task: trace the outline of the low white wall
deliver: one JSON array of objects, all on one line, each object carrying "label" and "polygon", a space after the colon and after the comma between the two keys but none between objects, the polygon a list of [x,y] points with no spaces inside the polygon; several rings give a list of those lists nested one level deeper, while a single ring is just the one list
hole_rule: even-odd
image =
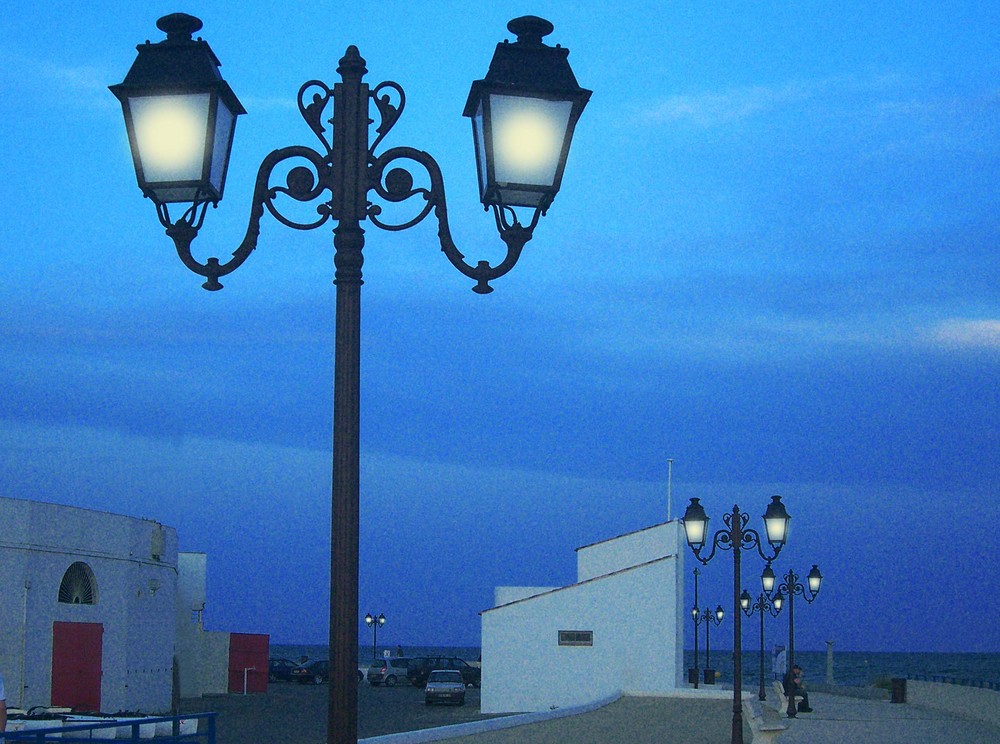
[{"label": "low white wall", "polygon": [[981,721],[1000,728],[1000,692],[994,690],[951,684],[914,680],[907,680],[907,703],[915,706],[949,713],[962,717]]}]

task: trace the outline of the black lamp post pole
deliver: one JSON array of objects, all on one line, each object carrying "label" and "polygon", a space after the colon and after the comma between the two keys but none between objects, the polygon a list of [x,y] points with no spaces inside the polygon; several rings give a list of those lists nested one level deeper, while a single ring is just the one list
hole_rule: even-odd
[{"label": "black lamp post pole", "polygon": [[749,592],[743,591],[741,602],[745,614],[749,617],[756,613],[759,615],[760,621],[759,648],[760,657],[759,670],[759,682],[758,699],[762,701],[766,700],[765,683],[764,685],[765,675],[764,652],[765,647],[764,624],[764,616],[767,612],[775,618],[780,611],[783,604],[783,596],[779,593],[771,603],[766,594],[761,592],[751,606],[751,600]]},{"label": "black lamp post pole", "polygon": [[695,567],[694,572],[694,610],[692,614],[694,625],[694,688],[698,690],[700,677],[699,660],[698,627],[700,623],[700,617],[698,591],[698,582],[700,571],[699,567]]}]

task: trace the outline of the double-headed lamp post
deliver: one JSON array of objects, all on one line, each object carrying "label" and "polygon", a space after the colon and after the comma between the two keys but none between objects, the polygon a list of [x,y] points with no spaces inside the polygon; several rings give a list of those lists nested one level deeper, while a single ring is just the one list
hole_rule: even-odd
[{"label": "double-headed lamp post", "polygon": [[378,629],[385,624],[386,620],[384,614],[380,613],[376,615],[375,613],[367,613],[364,619],[367,626],[373,630],[373,643],[372,647],[373,651],[373,660],[377,658],[377,637]]},{"label": "double-headed lamp post", "polygon": [[691,612],[695,622],[696,634],[698,626],[703,622],[705,625],[706,639],[704,679],[704,684],[715,684],[714,669],[711,668],[710,659],[710,627],[713,623],[718,626],[723,622],[725,613],[721,605],[718,605],[714,611],[707,607],[701,613],[696,605]]},{"label": "double-headed lamp post", "polygon": [[[777,617],[781,610],[784,602],[784,597],[780,592],[770,600],[767,593],[773,586],[773,570],[771,576],[771,585],[769,589],[760,593],[755,602],[747,590],[743,591],[740,596],[740,607],[747,617],[752,617],[755,613],[759,615],[760,625],[759,651],[760,655],[759,680],[758,699],[762,701],[766,700],[765,684],[764,645],[764,614],[769,614],[773,617]],[[762,575],[762,584],[766,585],[766,579]],[[768,564],[765,570],[770,570],[770,564]]]},{"label": "double-headed lamp post", "polygon": [[[777,587],[777,591],[787,597],[789,628],[789,637],[787,659],[787,669],[791,670],[794,664],[794,597],[800,594],[809,604],[815,600],[820,590],[823,578],[816,564],[814,564],[806,577],[806,585],[801,583],[797,574],[791,569],[783,577],[783,582]],[[787,717],[794,718],[797,713],[793,696],[788,697]]]},{"label": "double-headed lamp post", "polygon": [[[190,249],[208,210],[222,198],[236,121],[246,111],[219,72],[219,61],[205,40],[191,38],[203,25],[199,19],[177,12],[156,22],[166,40],[138,45],[138,55],[123,82],[110,88],[121,103],[138,183],[143,195],[150,199],[183,264],[205,279],[204,289],[221,290],[220,278],[238,268],[257,246],[261,218],[266,211],[285,226],[305,231],[334,223],[336,305],[330,615],[331,674],[328,742],[355,742],[357,735],[357,692],[355,658],[358,645],[358,569],[360,373],[360,305],[365,221],[392,232],[409,228],[434,212],[441,249],[454,266],[475,282],[474,291],[484,294],[493,290],[488,283],[510,271],[560,187],[575,125],[592,92],[579,87],[567,60],[568,49],[542,42],[554,27],[544,19],[526,15],[507,24],[517,41],[498,43],[486,77],[473,83],[463,114],[471,118],[481,201],[490,210],[507,253],[497,264],[467,262],[450,237],[442,175],[433,157],[409,146],[376,151],[402,114],[406,97],[397,82],[382,82],[371,89],[365,81],[366,63],[355,46],[349,46],[338,67],[340,81],[331,86],[315,79],[304,83],[298,93],[298,111],[319,142],[319,149],[293,145],[270,152],[259,167],[245,237],[228,260],[195,258]],[[302,223],[281,211],[289,202],[316,203],[316,218]],[[399,205],[413,198],[415,215],[403,222],[388,219],[381,205]],[[271,183],[276,169],[284,175],[284,183]],[[410,169],[424,174],[418,186]],[[526,210],[523,223],[515,209]]]},{"label": "double-headed lamp post", "polygon": [[708,517],[698,498],[692,498],[683,518],[687,542],[700,562],[706,565],[714,556],[717,549],[732,550],[734,558],[734,591],[733,595],[734,657],[733,706],[731,744],[743,744],[741,630],[741,580],[740,575],[742,551],[755,548],[766,562],[777,557],[787,538],[789,516],[779,496],[773,496],[763,516],[767,540],[773,550],[773,555],[769,556],[764,553],[760,534],[752,528],[748,528],[749,516],[736,505],[722,518],[726,528],[717,531],[711,539],[711,552],[704,558],[701,553],[708,540]]}]

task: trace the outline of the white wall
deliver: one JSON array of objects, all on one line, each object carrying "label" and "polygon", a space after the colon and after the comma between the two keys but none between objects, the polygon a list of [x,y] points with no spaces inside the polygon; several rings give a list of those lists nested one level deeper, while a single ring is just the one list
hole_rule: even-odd
[{"label": "white wall", "polygon": [[[482,614],[483,669],[481,703],[483,713],[536,711],[585,703],[620,692],[665,693],[677,687],[683,657],[677,655],[678,613],[675,575],[679,572],[678,557],[664,557],[608,575],[489,610]],[[558,646],[559,630],[593,630],[593,647]]]},{"label": "white wall", "polygon": [[679,522],[671,521],[586,546],[577,549],[577,560],[578,582],[601,576],[660,557],[675,555],[679,552],[678,541],[680,533]]},{"label": "white wall", "polygon": [[[152,521],[39,502],[0,498],[0,598],[0,669],[4,673],[8,704],[26,708],[51,703],[52,632],[55,621],[99,623],[104,627],[102,655],[102,707],[106,710],[128,709],[160,712],[169,710],[172,675],[174,599],[176,587],[176,532]],[[98,597],[93,605],[58,603],[58,591],[66,570],[77,560],[87,564],[96,578]]]}]

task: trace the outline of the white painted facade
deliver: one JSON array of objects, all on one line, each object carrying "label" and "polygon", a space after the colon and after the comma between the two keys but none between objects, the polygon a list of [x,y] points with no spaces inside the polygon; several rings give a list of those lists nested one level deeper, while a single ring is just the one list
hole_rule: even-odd
[{"label": "white painted facade", "polygon": [[[672,521],[577,549],[577,582],[565,587],[497,587],[494,607],[482,613],[482,687],[481,704],[483,713],[526,712],[578,705],[618,694],[667,694],[682,687],[684,614],[683,605],[683,532],[678,521]],[[564,643],[591,640],[592,645],[560,645],[561,631],[574,631],[578,634],[561,636]]]},{"label": "white painted facade", "polygon": [[[32,501],[0,498],[0,627],[0,668],[4,677],[8,706],[24,708],[50,704],[52,694],[54,633],[57,622],[102,626],[100,693],[101,705],[105,710],[170,711],[174,646],[174,602],[177,579],[177,539],[175,530],[154,521]],[[87,598],[59,596],[71,565],[84,563],[93,576]]]}]

